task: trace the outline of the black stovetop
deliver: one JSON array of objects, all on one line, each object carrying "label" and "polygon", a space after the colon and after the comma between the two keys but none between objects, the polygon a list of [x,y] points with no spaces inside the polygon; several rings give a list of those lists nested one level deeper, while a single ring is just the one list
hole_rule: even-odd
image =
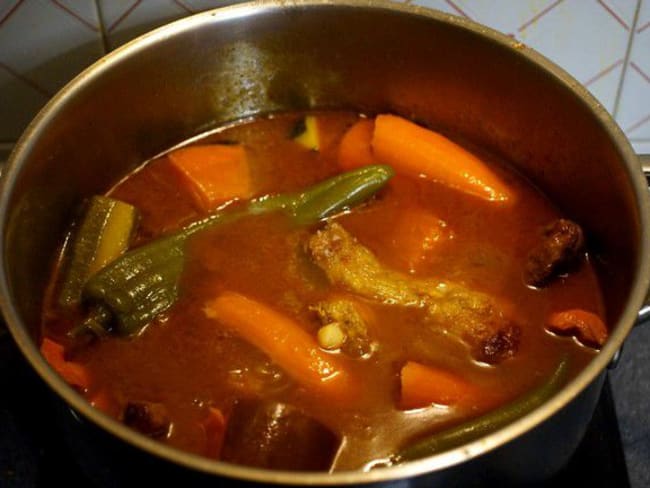
[{"label": "black stovetop", "polygon": [[[86,460],[83,452],[70,430],[57,421],[65,407],[49,390],[20,355],[8,336],[0,327],[0,487],[13,488],[74,487],[103,488],[107,486],[123,486],[125,481],[112,479],[109,471],[97,466],[97,460]],[[590,488],[605,487],[625,488],[630,487],[610,386],[606,381],[599,403],[584,439],[568,465],[555,477],[539,487],[586,486]],[[153,471],[147,475],[148,486],[167,486],[167,479]],[[219,482],[214,486],[224,486]]]}]

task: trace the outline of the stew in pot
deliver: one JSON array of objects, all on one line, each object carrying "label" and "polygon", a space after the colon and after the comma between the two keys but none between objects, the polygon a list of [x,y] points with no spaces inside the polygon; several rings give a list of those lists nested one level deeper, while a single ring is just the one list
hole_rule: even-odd
[{"label": "stew in pot", "polygon": [[225,461],[273,469],[302,470],[369,469],[443,451],[502,426],[540,405],[591,359],[607,339],[602,298],[581,227],[566,217],[535,187],[496,156],[457,137],[440,134],[394,114],[368,117],[346,112],[280,113],[223,127],[148,162],[103,194],[87,200],[72,225],[54,269],[44,306],[42,352],[53,368],[95,406],[141,433],[184,450]]}]

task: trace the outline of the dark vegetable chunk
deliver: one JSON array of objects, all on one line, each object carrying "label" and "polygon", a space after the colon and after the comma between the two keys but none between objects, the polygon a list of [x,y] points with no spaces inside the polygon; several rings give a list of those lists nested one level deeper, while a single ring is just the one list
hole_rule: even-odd
[{"label": "dark vegetable chunk", "polygon": [[263,468],[307,471],[326,470],[330,467],[339,445],[338,437],[319,422],[301,412],[288,404],[255,400],[241,400],[235,406],[229,418],[221,455],[222,460],[230,462]]},{"label": "dark vegetable chunk", "polygon": [[171,428],[171,421],[167,409],[163,404],[143,401],[132,401],[127,404],[124,410],[123,417],[124,424],[144,434],[154,438],[164,438],[168,436]]},{"label": "dark vegetable chunk", "polygon": [[524,271],[524,280],[526,284],[537,287],[543,287],[559,275],[567,271],[577,263],[584,245],[584,236],[581,227],[577,224],[567,219],[559,219],[544,227],[542,242],[531,251],[527,258]]}]

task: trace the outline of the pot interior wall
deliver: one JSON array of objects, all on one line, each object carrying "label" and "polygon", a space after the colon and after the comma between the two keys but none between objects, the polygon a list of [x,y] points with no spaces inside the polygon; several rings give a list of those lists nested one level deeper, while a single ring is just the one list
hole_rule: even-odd
[{"label": "pot interior wall", "polygon": [[258,113],[307,108],[346,108],[372,113],[394,111],[438,129],[456,133],[505,157],[547,193],[567,215],[583,223],[598,257],[611,322],[617,318],[627,296],[638,253],[639,225],[633,190],[615,142],[585,102],[566,85],[522,55],[526,48],[494,42],[454,21],[355,7],[314,6],[286,9],[264,7],[235,10],[238,15],[205,15],[182,23],[170,34],[156,35],[117,54],[80,78],[27,133],[17,157],[21,165],[12,190],[5,257],[14,299],[27,324],[36,330],[43,288],[67,224],[82,198],[103,190],[142,162],[185,139],[222,123]]}]

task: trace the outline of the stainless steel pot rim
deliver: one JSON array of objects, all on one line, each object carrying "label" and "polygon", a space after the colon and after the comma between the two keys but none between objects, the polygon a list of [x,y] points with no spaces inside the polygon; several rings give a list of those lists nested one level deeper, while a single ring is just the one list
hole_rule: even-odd
[{"label": "stainless steel pot rim", "polygon": [[[650,252],[641,253],[629,300],[618,324],[604,348],[584,370],[547,403],[519,420],[489,435],[455,449],[412,462],[376,470],[333,473],[302,473],[264,470],[220,462],[178,450],[138,434],[120,423],[95,409],[51,370],[24,327],[12,302],[6,275],[6,262],[0,262],[0,305],[9,329],[22,352],[38,373],[60,397],[84,417],[119,438],[149,453],[194,470],[249,481],[294,485],[330,485],[359,484],[395,480],[416,476],[458,464],[486,453],[531,430],[561,409],[597,378],[621,346],[636,320],[650,283]],[[253,2],[225,7],[197,14],[167,25],[142,36],[112,52],[81,73],[57,94],[34,119],[16,145],[2,179],[0,191],[0,215],[6,215],[11,198],[11,189],[22,169],[19,162],[30,152],[34,142],[46,128],[57,106],[68,103],[76,91],[122,60],[136,55],[141,50],[162,40],[203,25],[284,9],[334,6],[350,8],[374,8],[407,15],[413,15],[451,24],[484,37],[490,41],[516,51],[519,56],[541,67],[552,75],[557,82],[569,88],[583,101],[600,123],[605,131],[618,145],[638,202],[641,222],[650,222],[650,199],[645,179],[640,169],[635,153],[620,129],[600,103],[573,77],[538,53],[505,35],[469,20],[415,6],[393,3],[386,0],[318,0],[290,1],[277,0]],[[640,249],[650,249],[650,225],[642,226]],[[0,250],[5,256],[6,227],[0,228]]]}]

